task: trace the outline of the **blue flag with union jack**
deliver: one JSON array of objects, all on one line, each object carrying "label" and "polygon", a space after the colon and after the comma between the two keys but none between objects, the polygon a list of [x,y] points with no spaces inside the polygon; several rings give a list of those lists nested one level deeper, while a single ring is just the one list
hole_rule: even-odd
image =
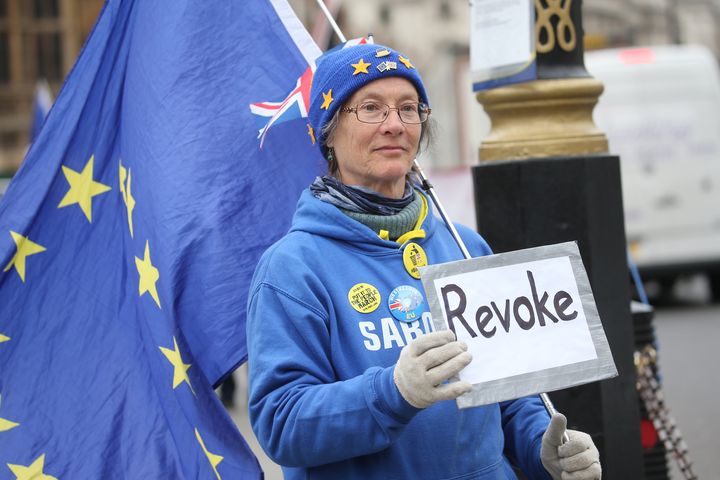
[{"label": "blue flag with union jack", "polygon": [[0,478],[86,479],[149,478],[260,479],[260,467],[211,388],[246,358],[245,311],[248,284],[256,262],[264,249],[287,230],[300,192],[324,166],[301,117],[276,124],[266,135],[261,149],[253,103],[284,98],[320,52],[284,0],[243,2],[178,0],[168,1],[107,0],[94,28],[18,173],[0,203]]},{"label": "blue flag with union jack", "polygon": [[[310,91],[316,64],[321,62],[324,55],[336,50],[356,45],[369,43],[368,37],[360,37],[345,42],[326,52],[309,65],[297,80],[294,88],[280,101],[265,101],[255,102],[250,105],[251,112],[256,116],[256,121],[259,128],[258,137],[262,148],[265,137],[270,128],[277,124],[292,120],[307,118],[310,104]],[[308,133],[311,137],[311,142],[316,142],[312,130],[308,127]]]}]

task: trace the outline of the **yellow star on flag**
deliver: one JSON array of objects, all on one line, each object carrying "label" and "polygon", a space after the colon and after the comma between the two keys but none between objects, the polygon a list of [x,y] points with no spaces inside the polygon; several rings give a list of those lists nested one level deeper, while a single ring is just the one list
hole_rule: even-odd
[{"label": "yellow star on flag", "polygon": [[135,256],[136,269],[137,268],[139,275],[139,295],[141,296],[148,291],[159,308],[161,307],[156,284],[160,276],[159,271],[151,262],[149,247],[149,243],[147,240],[146,243],[143,260]]},{"label": "yellow star on flag", "polygon": [[111,187],[93,180],[93,172],[94,154],[89,160],[81,172],[77,172],[63,165],[62,169],[70,188],[61,201],[57,208],[62,208],[77,203],[85,215],[89,222],[92,222],[92,197],[93,197],[111,190]]},{"label": "yellow star on flag", "polygon": [[[13,422],[3,418],[0,418],[0,432],[2,432],[7,431],[18,426],[19,424],[20,423]],[[1,402],[1,395],[0,397],[0,404]]]},{"label": "yellow star on flag", "polygon": [[41,454],[30,466],[26,466],[11,464],[6,464],[16,477],[16,480],[59,480],[55,477],[43,473],[45,454]]},{"label": "yellow star on flag", "polygon": [[10,268],[14,266],[22,281],[25,282],[26,262],[26,258],[31,255],[37,254],[46,250],[46,248],[38,244],[33,242],[26,237],[13,231],[9,231],[16,245],[16,252],[8,264],[3,271],[7,272]]},{"label": "yellow star on flag", "polygon": [[320,108],[323,109],[327,110],[333,100],[332,95],[332,89],[329,89],[327,93],[322,92],[323,100],[323,102]]},{"label": "yellow star on flag", "polygon": [[369,74],[368,69],[371,65],[371,63],[367,63],[361,58],[359,62],[354,64],[351,64],[355,69],[353,73],[353,76],[361,73]]},{"label": "yellow star on flag", "polygon": [[176,339],[173,336],[174,350],[162,347],[158,347],[174,368],[173,381],[173,389],[176,389],[181,383],[186,382],[193,393],[195,394],[186,371],[191,367],[191,364],[184,364],[182,359]]},{"label": "yellow star on flag", "polygon": [[402,56],[399,56],[398,59],[400,62],[404,64],[406,68],[410,69],[414,69],[414,67],[410,61],[410,60]]},{"label": "yellow star on flag", "polygon": [[9,430],[18,426],[19,424],[15,422],[13,422],[3,418],[0,418],[0,432],[8,431]]},{"label": "yellow star on flag", "polygon": [[308,135],[310,136],[313,146],[316,142],[315,136],[314,134],[314,130],[310,124],[308,124]]},{"label": "yellow star on flag", "polygon": [[129,227],[131,238],[134,238],[132,215],[133,210],[136,204],[136,202],[131,192],[131,171],[127,169],[120,163],[119,170],[120,189],[123,201],[126,206]]},{"label": "yellow star on flag", "polygon": [[212,453],[208,451],[201,436],[195,427],[195,432],[197,440],[200,444],[203,451],[207,457],[218,480],[221,480],[221,477],[218,472],[216,466],[222,461],[224,457]]},{"label": "yellow star on flag", "polygon": [[0,334],[0,343],[6,342],[10,340],[10,337],[8,337],[2,334]]}]

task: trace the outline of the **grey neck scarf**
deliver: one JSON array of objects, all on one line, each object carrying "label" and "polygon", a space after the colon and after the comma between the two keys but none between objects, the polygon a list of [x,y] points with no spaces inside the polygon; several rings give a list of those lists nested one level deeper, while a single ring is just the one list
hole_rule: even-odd
[{"label": "grey neck scarf", "polygon": [[407,207],[414,199],[414,191],[410,183],[406,181],[404,196],[398,200],[385,197],[366,187],[345,185],[334,177],[327,175],[322,177],[317,177],[310,187],[311,193],[317,198],[347,211],[373,215],[393,215],[397,214]]}]

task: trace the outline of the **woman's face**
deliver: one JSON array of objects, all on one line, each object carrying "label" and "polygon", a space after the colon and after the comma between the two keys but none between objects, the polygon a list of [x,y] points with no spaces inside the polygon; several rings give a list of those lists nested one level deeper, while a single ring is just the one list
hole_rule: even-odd
[{"label": "woman's face", "polygon": [[[404,191],[406,173],[410,171],[418,149],[421,130],[421,124],[406,124],[401,121],[396,110],[391,110],[383,123],[371,124],[360,122],[355,113],[341,112],[336,130],[327,145],[334,149],[334,154],[338,164],[339,178],[344,184],[368,187],[387,197],[394,198],[402,198]],[[418,102],[418,95],[414,86],[410,81],[399,77],[390,77],[374,81],[357,90],[343,106],[354,107],[365,102],[372,101],[396,107],[408,102]]]}]

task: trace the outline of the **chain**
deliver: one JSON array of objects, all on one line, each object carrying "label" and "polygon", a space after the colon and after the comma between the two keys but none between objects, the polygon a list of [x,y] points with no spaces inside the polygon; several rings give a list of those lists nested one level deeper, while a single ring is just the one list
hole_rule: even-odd
[{"label": "chain", "polygon": [[656,379],[654,369],[657,359],[657,352],[651,346],[647,346],[641,351],[636,351],[634,355],[637,372],[637,389],[656,431],[666,450],[673,453],[681,472],[686,480],[698,480],[697,476],[693,473],[688,455],[688,449],[680,431],[671,417],[665,403],[663,393],[659,384]]}]

